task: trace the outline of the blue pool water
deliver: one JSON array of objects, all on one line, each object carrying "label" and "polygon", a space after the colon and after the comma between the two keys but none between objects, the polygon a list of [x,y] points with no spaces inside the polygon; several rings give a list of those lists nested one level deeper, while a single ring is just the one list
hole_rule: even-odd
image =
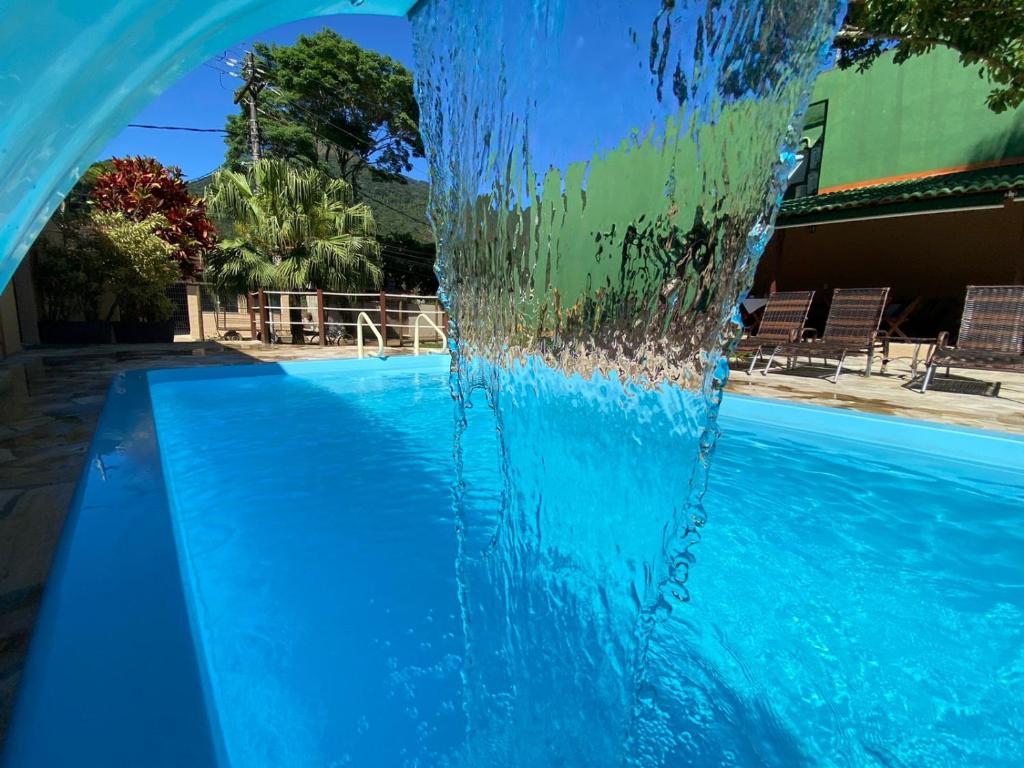
[{"label": "blue pool water", "polygon": [[156,383],[152,389],[155,418],[177,535],[224,747],[233,765],[402,765],[435,765],[459,742],[464,729],[459,681],[462,640],[454,577],[456,546],[450,501],[452,404],[444,374],[411,372],[387,377],[371,367],[356,375],[245,377],[206,381]]},{"label": "blue pool water", "polygon": [[[468,654],[456,579],[457,541],[452,503],[451,402],[444,359],[269,366],[150,374],[149,384],[171,524],[151,542],[122,532],[120,517],[136,515],[154,480],[94,501],[126,478],[125,462],[142,461],[159,478],[159,467],[137,449],[138,424],[112,442],[109,408],[95,450],[106,472],[89,472],[46,601],[6,757],[10,766],[58,765],[61,748],[79,765],[387,766],[526,765],[493,740],[473,742],[502,708],[465,695],[510,659],[486,654],[496,641],[471,630],[480,645]],[[824,766],[1009,766],[1024,763],[1024,474],[1024,443],[1018,439],[742,398],[726,398],[706,506],[709,518],[689,571],[689,597],[655,626],[648,671],[673,698],[660,731],[650,720],[633,723],[639,734],[592,733],[595,752],[564,750],[579,734],[551,715],[562,731],[528,722],[522,701],[505,734],[534,765],[605,765],[595,751],[608,739],[631,740],[645,765]],[[494,545],[500,483],[493,412],[477,403],[465,436],[466,569],[478,568]],[[562,543],[558,562],[537,560],[536,581],[519,585],[523,599],[542,606],[529,591],[561,574],[559,600],[567,605],[587,591],[589,549],[597,545],[580,518],[575,549]],[[549,685],[561,686],[572,654],[594,654],[606,618],[595,609],[584,626],[560,625],[556,650],[537,648]],[[619,696],[607,677],[583,682],[588,698],[570,701],[580,733],[602,720],[602,696]],[[133,576],[148,596],[100,640],[83,636],[75,614],[88,604],[90,630],[131,598]],[[81,575],[134,556],[132,570],[88,593]],[[146,580],[158,564],[183,591],[152,594]],[[182,740],[201,753],[203,737],[211,742],[206,756],[160,760]],[[185,664],[187,642],[168,636],[177,614],[196,656]],[[610,582],[605,612],[623,611]],[[176,558],[160,554],[173,537]],[[61,730],[68,743],[40,737]],[[652,475],[671,471],[671,456]],[[151,504],[148,525],[162,514]]]}]

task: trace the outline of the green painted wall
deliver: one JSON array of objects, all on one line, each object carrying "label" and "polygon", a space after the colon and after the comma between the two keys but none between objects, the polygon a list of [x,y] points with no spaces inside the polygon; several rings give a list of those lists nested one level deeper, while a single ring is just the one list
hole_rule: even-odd
[{"label": "green painted wall", "polygon": [[1024,107],[1001,114],[992,113],[984,102],[991,85],[975,69],[962,66],[956,53],[944,48],[895,66],[890,53],[865,72],[832,70],[822,75],[816,83],[813,100],[829,99],[828,118],[819,189],[899,175],[1011,158],[1024,158]]}]

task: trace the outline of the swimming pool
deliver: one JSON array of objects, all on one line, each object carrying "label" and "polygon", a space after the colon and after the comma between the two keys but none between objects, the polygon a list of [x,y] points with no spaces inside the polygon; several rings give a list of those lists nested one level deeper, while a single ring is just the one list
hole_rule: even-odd
[{"label": "swimming pool", "polygon": [[[452,501],[451,401],[443,357],[128,373],[114,383],[50,580],[4,755],[4,766],[101,765],[369,766],[463,765],[467,723],[465,647],[455,570],[457,548]],[[1024,763],[1024,442],[1018,438],[729,396],[705,505],[710,515],[688,584],[691,598],[659,626],[661,655],[650,663],[668,668],[689,711],[687,724],[665,737],[672,764],[759,766],[1003,766]],[[501,486],[493,461],[498,449],[489,409],[473,408],[466,446],[467,549],[486,549]],[[522,753],[559,754],[553,741]],[[579,755],[548,764],[595,765]],[[581,720],[594,702],[579,702]]]}]

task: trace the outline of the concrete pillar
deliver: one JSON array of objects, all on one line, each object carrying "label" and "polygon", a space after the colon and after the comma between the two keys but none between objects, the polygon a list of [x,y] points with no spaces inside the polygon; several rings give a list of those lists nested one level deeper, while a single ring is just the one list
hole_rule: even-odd
[{"label": "concrete pillar", "polygon": [[1018,228],[1019,236],[1016,252],[1014,278],[1014,284],[1024,284],[1024,202],[1021,202],[1020,198],[1013,198],[1013,202],[1008,204],[1018,216],[1019,222]]},{"label": "concrete pillar", "polygon": [[22,262],[12,279],[16,300],[18,320],[22,344],[27,346],[40,344],[38,328],[38,307],[35,288],[32,273],[33,258],[28,255]]},{"label": "concrete pillar", "polygon": [[786,230],[777,230],[773,239],[774,245],[771,256],[772,260],[771,277],[768,289],[769,294],[777,291],[779,284],[782,271],[783,255],[784,247],[786,236]]},{"label": "concrete pillar", "polygon": [[185,287],[186,289],[186,300],[189,322],[190,336],[193,341],[205,341],[205,336],[200,291],[200,285],[193,283],[187,283]]},{"label": "concrete pillar", "polygon": [[281,308],[279,317],[280,323],[278,334],[283,340],[287,334],[289,342],[294,342],[293,331],[297,329],[290,325],[291,315],[291,303],[289,294],[281,293],[277,298],[279,299]]},{"label": "concrete pillar", "polygon": [[12,279],[0,294],[0,358],[4,358],[21,351],[22,347],[19,326],[14,283]]}]

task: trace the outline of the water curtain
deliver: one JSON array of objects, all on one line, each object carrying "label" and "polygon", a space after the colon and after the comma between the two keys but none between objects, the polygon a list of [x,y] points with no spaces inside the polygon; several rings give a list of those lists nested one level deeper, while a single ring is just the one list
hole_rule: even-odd
[{"label": "water curtain", "polygon": [[[656,765],[721,756],[735,734],[716,732],[683,669],[686,584],[705,517],[700,502],[714,440],[717,404],[728,371],[722,355],[738,332],[732,318],[768,239],[794,155],[803,108],[844,9],[835,0],[531,0],[450,0],[424,3],[413,12],[419,100],[432,177],[431,214],[438,243],[441,296],[451,312],[452,384],[458,412],[459,581],[467,648],[464,676],[468,730],[467,763],[475,765]],[[500,457],[478,457],[471,448],[474,402],[494,408],[500,434]],[[475,496],[473,462],[499,461],[505,482],[500,497],[486,502]],[[677,458],[672,476],[650,474],[668,454]],[[479,509],[489,503],[498,511],[495,519]]]}]

